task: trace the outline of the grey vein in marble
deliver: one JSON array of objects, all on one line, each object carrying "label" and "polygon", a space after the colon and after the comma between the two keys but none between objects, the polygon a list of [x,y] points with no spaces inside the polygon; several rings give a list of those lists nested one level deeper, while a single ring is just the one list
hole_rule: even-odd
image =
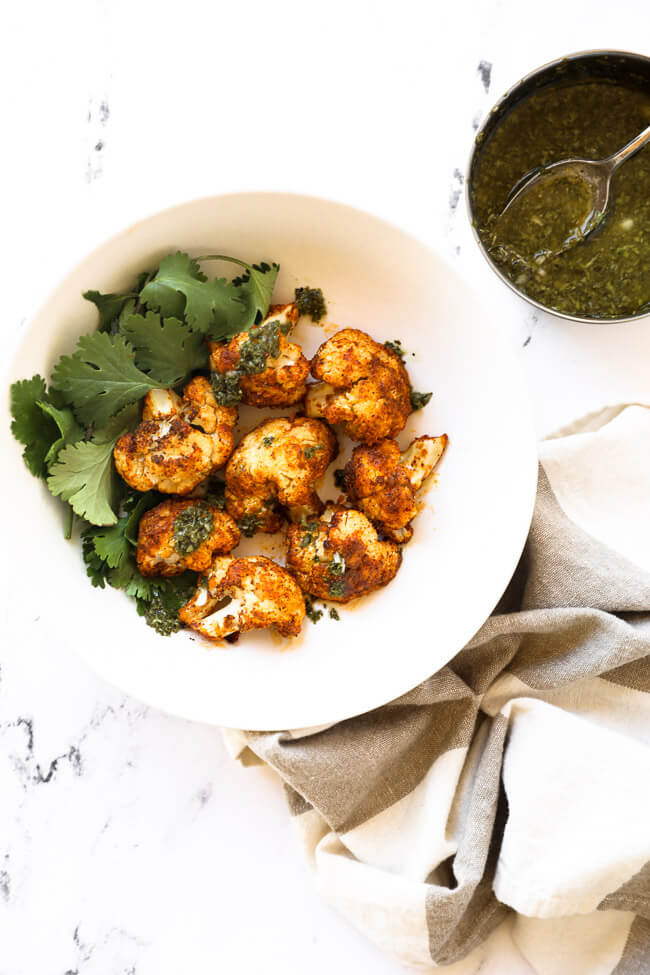
[{"label": "grey vein in marble", "polygon": [[477,68],[478,73],[486,93],[488,92],[490,87],[493,64],[486,60],[481,60]]}]

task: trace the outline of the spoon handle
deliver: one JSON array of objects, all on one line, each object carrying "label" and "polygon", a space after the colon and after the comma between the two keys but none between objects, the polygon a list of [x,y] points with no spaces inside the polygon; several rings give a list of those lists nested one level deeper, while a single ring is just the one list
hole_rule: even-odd
[{"label": "spoon handle", "polygon": [[649,126],[637,135],[621,149],[612,155],[606,160],[610,167],[612,172],[624,161],[633,155],[650,142],[650,126]]}]

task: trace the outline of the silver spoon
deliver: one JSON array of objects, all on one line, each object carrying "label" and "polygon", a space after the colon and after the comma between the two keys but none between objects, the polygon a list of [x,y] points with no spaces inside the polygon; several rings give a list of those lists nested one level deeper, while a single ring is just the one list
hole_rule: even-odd
[{"label": "silver spoon", "polygon": [[592,205],[588,218],[580,228],[580,236],[571,241],[577,242],[591,232],[601,223],[610,201],[610,191],[613,174],[619,166],[650,142],[650,125],[617,152],[601,160],[593,160],[574,158],[559,161],[522,177],[513,188],[498,219],[502,217],[523,194],[527,194],[531,188],[539,186],[543,181],[548,181],[567,176],[582,180],[590,185],[592,196]]}]

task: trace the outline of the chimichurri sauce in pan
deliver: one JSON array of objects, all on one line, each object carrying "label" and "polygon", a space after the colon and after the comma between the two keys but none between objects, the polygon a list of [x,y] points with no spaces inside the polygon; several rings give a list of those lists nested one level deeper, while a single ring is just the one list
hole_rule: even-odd
[{"label": "chimichurri sauce in pan", "polygon": [[517,202],[501,221],[497,220],[514,185],[530,171],[570,157],[600,159],[614,153],[650,123],[650,88],[632,87],[606,80],[564,82],[536,90],[507,113],[479,149],[470,192],[477,231],[493,262],[518,289],[544,306],[575,317],[603,319],[633,316],[650,310],[650,145],[621,166],[613,177],[612,194],[605,219],[583,240],[563,250],[568,228],[575,228],[588,208],[584,187],[566,182],[548,183],[517,208]]}]

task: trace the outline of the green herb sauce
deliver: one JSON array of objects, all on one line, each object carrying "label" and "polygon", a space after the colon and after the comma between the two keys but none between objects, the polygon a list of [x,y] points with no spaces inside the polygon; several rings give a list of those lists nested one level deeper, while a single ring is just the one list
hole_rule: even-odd
[{"label": "green herb sauce", "polygon": [[243,399],[243,394],[239,384],[240,373],[235,370],[230,370],[225,373],[213,372],[211,375],[211,383],[215,398],[218,404],[224,406],[232,406],[238,404]]},{"label": "green herb sauce", "polygon": [[141,612],[147,624],[157,631],[161,635],[167,636],[181,629],[181,623],[177,616],[165,603],[159,594],[154,594],[151,600],[143,605]]},{"label": "green herb sauce", "polygon": [[304,448],[304,455],[306,459],[310,459],[319,451],[323,450],[323,445],[311,445]]},{"label": "green herb sauce", "polygon": [[266,369],[268,359],[278,357],[280,349],[280,334],[287,336],[293,324],[289,322],[271,321],[262,326],[250,329],[248,340],[241,345],[239,362],[236,368],[223,374],[216,372],[212,373],[211,381],[216,400],[220,405],[227,406],[235,405],[242,400],[243,394],[239,384],[241,376],[261,373]]},{"label": "green herb sauce", "polygon": [[519,196],[496,221],[494,230],[491,252],[493,256],[500,247],[506,252],[503,256],[526,266],[539,265],[583,241],[586,231],[594,224],[596,216],[593,207],[593,192],[587,181],[567,171],[556,176],[551,172]]},{"label": "green herb sauce", "polygon": [[208,493],[205,500],[212,506],[222,511],[225,509],[225,482],[215,478],[210,480],[208,488]]},{"label": "green herb sauce", "polygon": [[402,361],[404,360],[406,353],[402,345],[400,340],[388,340],[384,342],[385,347],[396,354]]},{"label": "green herb sauce", "polygon": [[424,393],[416,391],[411,387],[410,393],[411,411],[414,412],[424,408],[429,402],[432,396],[432,392],[428,392]]},{"label": "green herb sauce", "polygon": [[240,373],[248,375],[261,373],[267,368],[267,359],[278,357],[280,349],[280,334],[286,336],[292,328],[292,322],[282,323],[278,321],[271,321],[266,324],[249,332],[249,339],[240,347],[240,358],[238,366]]},{"label": "green herb sauce", "polygon": [[305,594],[304,598],[305,602],[306,614],[312,623],[317,623],[323,616],[323,609],[316,609],[315,602],[309,595]]},{"label": "green herb sauce", "polygon": [[644,148],[614,174],[610,206],[597,227],[583,240],[563,249],[568,232],[578,232],[588,205],[582,192],[562,181],[546,183],[546,199],[541,192],[523,205],[527,209],[499,222],[498,218],[513,187],[525,174],[566,158],[602,159],[617,150],[650,123],[650,91],[601,79],[554,84],[537,90],[511,109],[481,146],[472,180],[471,194],[477,232],[494,262],[515,286],[542,305],[576,317],[602,319],[633,316],[650,310],[650,148]]},{"label": "green herb sauce", "polygon": [[213,513],[209,505],[203,502],[199,502],[186,508],[178,514],[174,521],[174,548],[179,555],[188,555],[197,550],[210,535],[214,526],[214,520]]},{"label": "green herb sauce", "polygon": [[262,524],[262,519],[256,515],[249,514],[245,515],[239,520],[238,525],[241,533],[246,537],[253,537],[259,529]]},{"label": "green herb sauce", "polygon": [[343,578],[337,578],[332,580],[329,582],[328,589],[329,595],[333,598],[342,598],[345,593],[345,586]]},{"label": "green herb sauce", "polygon": [[295,291],[295,302],[298,308],[300,315],[308,315],[314,322],[318,322],[327,315],[327,308],[323,293],[320,288],[298,287]]},{"label": "green herb sauce", "polygon": [[137,598],[137,612],[145,619],[146,623],[162,635],[166,636],[181,629],[182,625],[177,615],[180,609],[194,593],[196,585],[194,574],[188,572],[176,577],[160,581],[160,585],[154,588],[147,599]]},{"label": "green herb sauce", "polygon": [[328,591],[330,596],[337,598],[343,597],[345,591],[345,586],[343,577],[346,570],[346,565],[345,558],[337,551],[336,551],[328,568],[328,573],[330,578],[328,582]]}]

